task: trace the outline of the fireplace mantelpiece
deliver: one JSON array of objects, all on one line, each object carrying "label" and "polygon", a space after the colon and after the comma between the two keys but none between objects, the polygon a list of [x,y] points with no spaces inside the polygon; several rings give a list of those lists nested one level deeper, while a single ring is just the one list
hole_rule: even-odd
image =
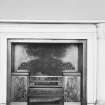
[{"label": "fireplace mantelpiece", "polygon": [[[99,90],[96,90],[98,86],[97,87],[96,77],[97,77],[96,73],[98,72],[97,69],[97,65],[99,69],[104,69],[99,65],[102,65],[100,61],[98,66],[97,63],[98,59],[97,53],[99,54],[101,52],[97,52],[97,47],[98,48],[101,50],[103,50],[103,48],[99,46],[101,44],[104,39],[103,38],[103,33],[100,32],[104,30],[101,28],[96,29],[96,25],[92,24],[1,24],[0,27],[1,34],[0,35],[0,39],[1,55],[1,64],[0,66],[1,70],[0,77],[3,79],[0,79],[1,80],[3,80],[0,85],[0,101],[1,105],[3,103],[5,104],[7,101],[6,95],[7,91],[7,53],[7,39],[10,38],[27,38],[32,39],[30,38],[43,39],[51,39],[55,40],[59,39],[63,40],[70,39],[83,39],[87,40],[87,88],[87,104],[94,104],[98,101],[98,97],[100,101],[101,100],[105,99],[102,96],[101,98],[99,97],[100,95],[102,92],[100,94]],[[97,39],[98,34],[102,34],[101,35],[101,38],[102,41],[99,41]],[[100,25],[98,25],[98,27],[103,27]],[[98,75],[100,75],[102,74],[97,75],[100,77],[97,78],[102,78]],[[100,81],[97,82],[100,83]],[[103,86],[102,89],[104,89]],[[101,86],[103,85],[102,83]],[[98,33],[96,32],[98,31]],[[96,45],[98,44],[98,46]],[[97,95],[96,93],[97,91]]]}]

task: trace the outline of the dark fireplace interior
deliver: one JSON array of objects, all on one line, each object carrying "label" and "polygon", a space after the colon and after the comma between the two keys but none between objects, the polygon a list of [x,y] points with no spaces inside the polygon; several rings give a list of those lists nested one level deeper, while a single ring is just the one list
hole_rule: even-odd
[{"label": "dark fireplace interior", "polygon": [[83,77],[84,79],[84,64],[83,60],[84,52],[84,47],[83,47],[85,40],[77,40],[72,42],[72,40],[71,39],[70,43],[66,42],[61,43],[42,43],[44,42],[39,43],[31,42],[32,43],[26,42],[21,42],[17,40],[13,39],[7,41],[9,46],[8,49],[9,54],[10,54],[8,58],[10,61],[9,70],[8,70],[11,75],[8,79],[11,78],[11,85],[12,86],[8,85],[9,88],[8,91],[8,102],[12,105],[11,103],[14,102],[25,102],[29,105],[64,105],[64,103],[76,102],[80,102],[81,103],[85,98],[86,93],[82,93],[84,92],[84,87],[83,87],[85,83]]}]

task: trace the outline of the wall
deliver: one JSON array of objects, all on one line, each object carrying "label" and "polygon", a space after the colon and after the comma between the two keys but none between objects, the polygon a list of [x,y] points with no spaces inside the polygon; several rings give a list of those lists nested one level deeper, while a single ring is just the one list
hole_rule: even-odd
[{"label": "wall", "polygon": [[35,20],[47,20],[45,19],[51,20],[49,19],[56,20],[65,20],[63,19],[72,20],[105,20],[105,12],[104,14],[105,6],[105,0],[0,0],[0,19],[16,19],[20,20],[24,19]]}]

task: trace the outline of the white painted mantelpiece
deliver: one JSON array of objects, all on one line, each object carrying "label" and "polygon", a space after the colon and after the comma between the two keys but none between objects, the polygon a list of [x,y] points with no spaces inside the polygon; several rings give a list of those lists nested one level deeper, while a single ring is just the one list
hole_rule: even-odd
[{"label": "white painted mantelpiece", "polygon": [[0,105],[6,105],[7,99],[7,56],[7,39],[10,38],[27,38],[46,39],[63,39],[61,40],[68,39],[86,39],[87,41],[87,104],[92,105],[96,105],[94,104],[101,105],[105,105],[105,63],[104,65],[105,59],[105,23],[86,23],[72,24],[65,22],[67,23],[61,23],[51,22],[51,25],[50,22],[45,23],[41,22],[40,25],[37,21],[37,23],[24,23],[18,22],[20,23],[10,22],[1,22],[0,25]]}]

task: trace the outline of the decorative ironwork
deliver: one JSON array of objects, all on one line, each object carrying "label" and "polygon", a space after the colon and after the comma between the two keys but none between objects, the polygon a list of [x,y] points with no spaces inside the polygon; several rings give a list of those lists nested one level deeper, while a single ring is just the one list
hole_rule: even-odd
[{"label": "decorative ironwork", "polygon": [[64,101],[67,102],[80,102],[80,76],[65,76],[64,79],[65,77],[64,82],[64,86],[65,84],[64,89]]},{"label": "decorative ironwork", "polygon": [[23,76],[13,76],[12,79],[12,92],[11,90],[12,94],[11,92],[12,96],[13,101],[17,101],[20,102],[28,100],[27,99],[27,77]]}]

